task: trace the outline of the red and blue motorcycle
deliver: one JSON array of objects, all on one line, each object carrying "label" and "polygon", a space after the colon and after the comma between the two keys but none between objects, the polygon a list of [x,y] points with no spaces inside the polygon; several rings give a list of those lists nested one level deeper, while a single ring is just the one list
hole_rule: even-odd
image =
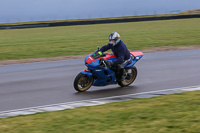
[{"label": "red and blue motorcycle", "polygon": [[90,54],[85,57],[85,64],[87,67],[87,69],[80,72],[76,77],[74,81],[74,88],[79,92],[83,92],[89,89],[92,85],[95,86],[104,86],[112,84],[118,84],[122,87],[128,86],[129,85],[135,81],[137,74],[137,69],[134,65],[135,63],[143,57],[143,53],[139,51],[135,52],[130,52],[131,58],[128,63],[124,66],[123,67],[125,71],[125,76],[124,80],[118,80],[116,75],[116,71],[112,69],[107,65],[106,61],[112,61],[116,59],[116,56],[111,54],[106,53],[102,53],[99,49],[99,46],[96,51],[92,54]]}]

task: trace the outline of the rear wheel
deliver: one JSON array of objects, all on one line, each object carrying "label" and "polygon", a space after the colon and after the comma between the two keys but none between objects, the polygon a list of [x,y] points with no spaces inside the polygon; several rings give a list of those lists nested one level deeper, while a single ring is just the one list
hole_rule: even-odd
[{"label": "rear wheel", "polygon": [[126,75],[127,75],[123,81],[117,81],[120,86],[123,87],[128,86],[135,81],[135,80],[137,76],[137,69],[134,65],[132,68],[128,68],[124,69],[126,70]]},{"label": "rear wheel", "polygon": [[95,78],[91,77],[90,78],[86,75],[82,73],[79,73],[76,77],[74,81],[74,86],[75,90],[80,91],[78,92],[83,92],[89,89],[93,83],[94,79]]}]

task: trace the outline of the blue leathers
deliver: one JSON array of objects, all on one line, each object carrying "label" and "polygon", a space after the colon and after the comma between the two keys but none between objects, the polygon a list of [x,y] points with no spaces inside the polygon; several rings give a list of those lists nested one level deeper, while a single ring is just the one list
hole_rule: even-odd
[{"label": "blue leathers", "polygon": [[114,65],[121,64],[126,60],[130,59],[130,53],[126,46],[122,40],[120,40],[118,44],[114,46],[110,44],[110,43],[104,46],[99,50],[103,52],[104,52],[110,49],[112,49],[112,51],[117,58],[113,61],[113,63]]}]

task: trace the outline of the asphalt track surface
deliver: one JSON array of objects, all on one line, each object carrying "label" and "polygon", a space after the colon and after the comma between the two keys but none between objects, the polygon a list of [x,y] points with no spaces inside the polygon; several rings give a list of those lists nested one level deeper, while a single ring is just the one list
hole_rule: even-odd
[{"label": "asphalt track surface", "polygon": [[92,87],[86,92],[80,93],[75,91],[73,87],[73,83],[76,76],[80,71],[86,68],[84,65],[84,59],[80,59],[57,61],[31,63],[8,65],[4,65],[0,66],[0,111],[14,110],[17,109],[26,108],[45,105],[61,103],[76,101],[93,99],[106,97],[115,96],[145,92],[175,88],[200,85],[200,49],[194,50],[188,50],[168,52],[146,53],[142,59],[135,64],[138,70],[138,75],[135,81],[131,86],[122,88],[117,85],[113,85],[101,87]]}]

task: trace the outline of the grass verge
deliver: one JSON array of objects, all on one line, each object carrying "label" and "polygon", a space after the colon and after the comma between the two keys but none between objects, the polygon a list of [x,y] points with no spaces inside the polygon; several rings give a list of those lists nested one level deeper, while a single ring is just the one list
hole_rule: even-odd
[{"label": "grass verge", "polygon": [[153,21],[118,23],[108,24],[86,25],[69,26],[57,27],[39,28],[23,29],[14,29],[0,30],[0,60],[21,59],[31,58],[50,57],[88,54],[95,50],[97,46],[102,46],[108,43],[108,36],[112,31],[116,31],[120,33],[122,39],[127,45],[130,50],[146,49],[150,47],[165,46],[178,46],[199,45],[200,40],[199,36],[200,32],[199,22],[200,24],[200,18],[193,19],[181,19],[175,20]]},{"label": "grass verge", "polygon": [[73,133],[115,133],[152,133],[156,132],[163,133],[183,133],[181,132],[190,133],[199,133],[200,129],[200,114],[199,116],[200,108],[200,91],[195,91],[193,92],[187,92],[174,94],[151,98],[136,99],[128,101],[118,102],[97,106],[88,107],[84,107],[68,110],[54,112],[42,113],[26,116],[19,116],[10,118],[0,119],[0,132],[13,133],[25,133],[29,132],[36,133],[55,132],[60,133],[68,132]]}]

